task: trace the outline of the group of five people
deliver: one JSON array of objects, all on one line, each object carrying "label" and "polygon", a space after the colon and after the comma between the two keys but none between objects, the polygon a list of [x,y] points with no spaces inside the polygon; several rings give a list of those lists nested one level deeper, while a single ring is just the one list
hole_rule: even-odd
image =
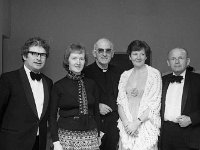
[{"label": "group of five people", "polygon": [[11,72],[3,73],[0,78],[0,149],[5,150],[45,150],[46,146],[47,128],[49,124],[53,145],[52,150],[155,150],[159,149],[164,150],[198,150],[200,146],[200,74],[195,73],[187,70],[190,61],[187,50],[182,48],[174,48],[168,52],[167,64],[173,72],[162,77],[158,70],[144,63],[150,52],[150,48],[146,42],[138,40],[133,41],[128,45],[127,52],[129,58],[133,65],[132,69],[124,71],[120,68],[109,63],[114,55],[114,47],[112,42],[105,38],[101,38],[95,43],[92,53],[95,59],[95,62],[87,66],[87,56],[85,47],[81,44],[73,43],[65,50],[63,66],[66,71],[66,76],[53,84],[52,80],[41,73],[41,69],[43,68],[48,57],[50,48],[46,41],[38,37],[34,37],[27,40],[21,50],[21,54],[24,65],[20,69]]}]

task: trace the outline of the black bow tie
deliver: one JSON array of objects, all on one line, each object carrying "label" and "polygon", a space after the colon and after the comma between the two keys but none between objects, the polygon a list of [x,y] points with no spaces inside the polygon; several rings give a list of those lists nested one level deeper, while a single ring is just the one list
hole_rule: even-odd
[{"label": "black bow tie", "polygon": [[33,72],[30,72],[30,75],[33,81],[34,80],[40,81],[42,77],[40,73],[37,73],[37,74]]},{"label": "black bow tie", "polygon": [[183,76],[179,76],[171,75],[170,77],[170,81],[169,79],[170,83],[171,83],[178,82],[176,83],[181,83],[181,82],[183,78]]}]

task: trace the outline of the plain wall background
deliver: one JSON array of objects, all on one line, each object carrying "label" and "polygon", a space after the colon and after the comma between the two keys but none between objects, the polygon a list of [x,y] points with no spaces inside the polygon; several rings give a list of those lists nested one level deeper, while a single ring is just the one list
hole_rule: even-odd
[{"label": "plain wall background", "polygon": [[[55,81],[59,79],[65,75],[65,71],[62,67],[63,54],[66,47],[73,42],[79,42],[85,45],[89,54],[89,63],[94,61],[91,52],[93,48],[93,44],[101,37],[105,37],[113,41],[116,52],[125,52],[129,43],[133,40],[137,39],[146,41],[152,49],[152,66],[153,66],[163,72],[169,71],[166,62],[167,51],[176,47],[183,47],[189,50],[191,60],[191,64],[196,70],[200,70],[200,53],[199,49],[200,37],[200,0],[10,0],[10,13],[6,18],[10,30],[10,38],[3,41],[3,72],[14,70],[22,66],[22,63],[20,53],[20,48],[28,38],[35,36],[39,36],[47,40],[51,46],[50,57],[47,62],[44,72]],[[12,18],[9,25],[9,15]]]},{"label": "plain wall background", "polygon": [[11,11],[10,7],[11,5],[10,0],[0,0],[0,73],[2,72],[3,60],[3,50],[2,52],[3,46],[3,42],[2,44],[3,38],[8,38],[10,37],[11,27],[11,13],[10,15]]}]

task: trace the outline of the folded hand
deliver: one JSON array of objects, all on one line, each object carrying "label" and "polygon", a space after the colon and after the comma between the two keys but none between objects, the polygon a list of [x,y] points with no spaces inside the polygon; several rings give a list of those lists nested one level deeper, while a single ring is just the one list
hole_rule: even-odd
[{"label": "folded hand", "polygon": [[101,103],[99,105],[100,114],[103,115],[105,115],[110,112],[112,112],[112,110],[108,105]]},{"label": "folded hand", "polygon": [[139,120],[135,120],[131,122],[128,122],[125,126],[125,130],[129,135],[133,136],[137,136],[138,135],[138,131],[137,130],[140,124],[138,121]]}]

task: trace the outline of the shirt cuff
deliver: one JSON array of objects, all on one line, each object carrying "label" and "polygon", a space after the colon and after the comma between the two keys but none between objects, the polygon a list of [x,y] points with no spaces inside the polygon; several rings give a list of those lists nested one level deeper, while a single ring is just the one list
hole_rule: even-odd
[{"label": "shirt cuff", "polygon": [[56,145],[60,145],[60,141],[55,141],[57,142],[53,142],[54,147]]}]

